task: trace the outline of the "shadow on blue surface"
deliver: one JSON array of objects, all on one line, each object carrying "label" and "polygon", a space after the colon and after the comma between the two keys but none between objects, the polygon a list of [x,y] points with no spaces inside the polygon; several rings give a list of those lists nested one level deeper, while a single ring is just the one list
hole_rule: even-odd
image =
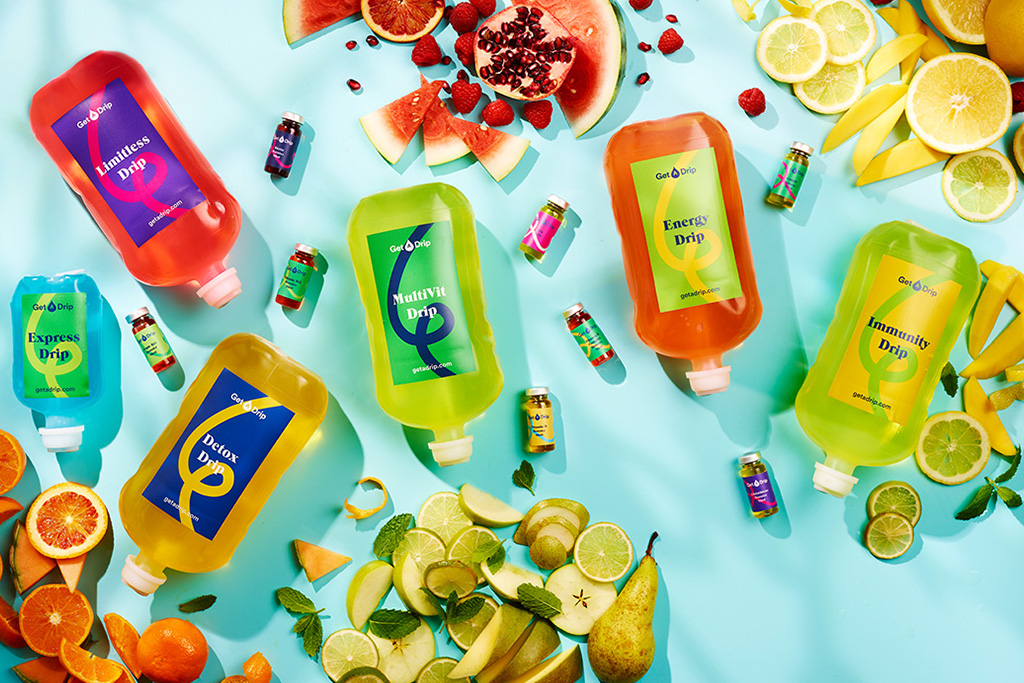
[{"label": "shadow on blue surface", "polygon": [[289,176],[284,178],[272,174],[268,174],[274,187],[286,195],[294,196],[298,194],[312,151],[312,143],[316,135],[316,130],[309,121],[305,120],[302,125],[302,133]]},{"label": "shadow on blue surface", "polygon": [[169,391],[176,391],[182,388],[186,379],[183,366],[179,360],[178,362],[158,373],[157,376],[162,386]]}]

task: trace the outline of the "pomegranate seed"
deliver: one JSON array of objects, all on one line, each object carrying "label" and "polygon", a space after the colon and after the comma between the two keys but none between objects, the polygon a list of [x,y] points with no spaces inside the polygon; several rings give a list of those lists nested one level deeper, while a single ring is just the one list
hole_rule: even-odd
[{"label": "pomegranate seed", "polygon": [[379,45],[379,41],[377,37],[373,35],[369,35],[366,39],[367,44],[371,46],[371,47],[375,47]]},{"label": "pomegranate seed", "polygon": [[650,80],[650,76],[647,72],[643,72],[637,77],[636,81],[637,85],[644,85]]},{"label": "pomegranate seed", "polygon": [[645,52],[649,52],[653,49],[651,45],[649,43],[643,42],[638,43],[638,47],[641,51]]},{"label": "pomegranate seed", "polygon": [[669,14],[664,18],[670,23],[676,23],[678,22],[678,18],[673,14]]},{"label": "pomegranate seed", "polygon": [[457,72],[457,78],[464,81],[468,82],[469,80],[468,74],[465,70],[461,69]]},{"label": "pomegranate seed", "polygon": [[353,79],[348,79],[347,84],[351,91],[356,92],[360,91],[362,86],[357,80]]},{"label": "pomegranate seed", "polygon": [[354,40],[351,40],[347,41],[346,46],[348,50],[354,50],[357,46],[357,42]]},{"label": "pomegranate seed", "polygon": [[447,56],[443,56],[441,60],[441,64],[446,66],[451,64],[452,62],[452,58],[446,55]]}]

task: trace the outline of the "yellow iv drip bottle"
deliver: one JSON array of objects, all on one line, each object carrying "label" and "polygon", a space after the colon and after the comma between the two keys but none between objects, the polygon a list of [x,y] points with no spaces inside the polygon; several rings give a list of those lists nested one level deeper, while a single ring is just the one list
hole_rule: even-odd
[{"label": "yellow iv drip bottle", "polygon": [[915,448],[941,373],[979,292],[980,274],[970,249],[916,225],[895,221],[872,228],[858,243],[822,346],[795,401],[795,411],[803,431],[827,454],[824,463],[815,463],[814,488],[842,499],[858,479],[852,475],[856,466],[881,466],[903,461]]},{"label": "yellow iv drip bottle", "polygon": [[158,438],[135,474],[126,482],[120,494],[119,511],[124,528],[140,549],[139,554],[128,556],[121,576],[125,583],[142,595],[149,595],[165,582],[164,568],[193,573],[209,572],[227,563],[249,527],[292,462],[324,420],[329,396],[321,379],[268,342],[252,334],[238,334],[221,341],[184,396],[179,411]]}]

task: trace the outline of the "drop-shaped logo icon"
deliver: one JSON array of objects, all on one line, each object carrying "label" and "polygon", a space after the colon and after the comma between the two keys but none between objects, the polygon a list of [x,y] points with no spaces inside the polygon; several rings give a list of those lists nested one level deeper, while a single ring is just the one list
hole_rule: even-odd
[{"label": "drop-shaped logo icon", "polygon": [[913,287],[914,291],[921,291],[922,287],[920,280],[914,282]]},{"label": "drop-shaped logo icon", "polygon": [[94,121],[98,120],[99,116],[98,112],[95,110],[90,110],[89,117],[90,120]]},{"label": "drop-shaped logo icon", "polygon": [[671,174],[672,179],[673,178],[678,178],[680,177],[680,173],[678,169],[678,168],[673,167]]},{"label": "drop-shaped logo icon", "polygon": [[52,313],[52,312],[56,312],[57,308],[55,303],[51,301],[47,308],[47,311]]},{"label": "drop-shaped logo icon", "polygon": [[415,249],[414,244],[410,241],[412,240],[407,240],[407,241],[404,246],[404,250],[410,252],[411,252]]},{"label": "drop-shaped logo icon", "polygon": [[246,412],[252,412],[252,403],[251,401],[247,401],[242,404],[243,411]]}]

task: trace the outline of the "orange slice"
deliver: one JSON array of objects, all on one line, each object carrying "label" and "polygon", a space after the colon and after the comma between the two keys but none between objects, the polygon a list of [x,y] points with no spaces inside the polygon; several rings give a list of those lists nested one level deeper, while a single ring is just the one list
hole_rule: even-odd
[{"label": "orange slice", "polygon": [[369,482],[380,488],[383,493],[383,501],[377,506],[370,509],[364,509],[356,507],[348,502],[347,497],[344,502],[344,507],[347,513],[346,517],[359,520],[369,517],[383,509],[387,503],[388,499],[388,493],[386,488],[380,480],[374,477],[365,477],[358,481],[357,485]]},{"label": "orange slice", "polygon": [[0,430],[0,494],[7,493],[19,482],[26,468],[26,457],[24,451],[17,439],[6,431]]},{"label": "orange slice", "polygon": [[11,668],[20,680],[32,683],[65,683],[68,676],[67,672],[56,657],[40,657],[39,658],[21,663]]},{"label": "orange slice", "polygon": [[93,611],[88,601],[80,591],[72,591],[62,584],[47,584],[36,589],[23,599],[19,615],[19,625],[21,633],[29,647],[39,654],[52,657],[58,656],[62,639],[77,645],[81,644],[89,634],[93,621]]},{"label": "orange slice", "polygon": [[388,40],[399,42],[412,42],[429,33],[437,26],[442,17],[445,5],[444,0],[361,0],[360,6],[363,18],[374,33]]},{"label": "orange slice", "polygon": [[272,676],[272,671],[271,666],[267,659],[258,651],[248,659],[243,665],[243,671],[247,680],[251,683],[270,683]]},{"label": "orange slice", "polygon": [[26,521],[26,526],[31,544],[42,554],[55,559],[75,557],[86,553],[98,544],[106,531],[108,524],[108,514],[103,502],[91,488],[75,483],[62,483],[53,486],[42,492],[30,506]]},{"label": "orange slice", "polygon": [[7,601],[0,597],[0,642],[14,649],[25,647],[26,643],[20,632],[19,621],[19,614]]},{"label": "orange slice", "polygon": [[139,633],[131,623],[119,614],[111,612],[104,615],[103,620],[111,644],[128,668],[131,674],[138,679],[142,674],[137,654],[139,638]]},{"label": "orange slice", "polygon": [[115,683],[122,675],[122,670],[117,663],[96,656],[65,639],[61,642],[58,655],[61,663],[70,674],[85,683]]}]

